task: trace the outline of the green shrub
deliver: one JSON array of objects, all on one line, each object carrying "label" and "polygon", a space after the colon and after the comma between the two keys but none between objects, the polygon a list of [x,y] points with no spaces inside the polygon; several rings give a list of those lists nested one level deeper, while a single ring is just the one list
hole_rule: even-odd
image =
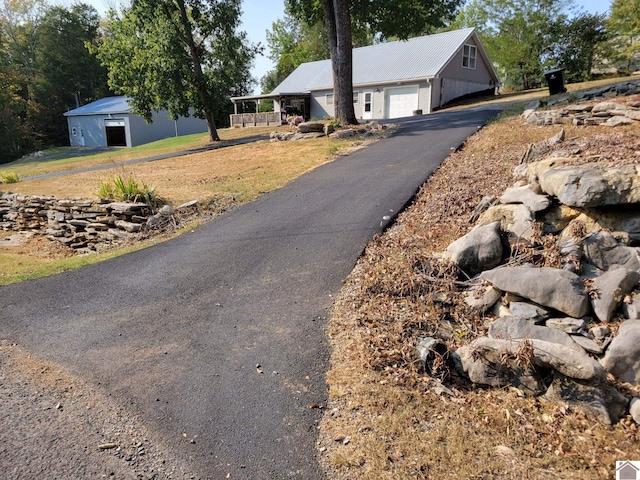
[{"label": "green shrub", "polygon": [[132,202],[142,202],[150,204],[154,204],[157,197],[154,187],[150,187],[143,182],[139,182],[132,177],[124,178],[121,176],[117,175],[105,180],[101,181],[96,188],[95,194],[98,198],[103,199]]},{"label": "green shrub", "polygon": [[14,172],[5,172],[7,173],[2,172],[1,174],[0,172],[0,178],[2,178],[3,183],[7,183],[8,184],[13,183],[17,183],[21,180],[20,179],[18,174]]}]

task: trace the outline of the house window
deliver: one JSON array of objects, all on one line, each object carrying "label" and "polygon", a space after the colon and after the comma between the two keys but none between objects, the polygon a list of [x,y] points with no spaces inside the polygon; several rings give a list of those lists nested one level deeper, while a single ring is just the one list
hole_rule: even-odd
[{"label": "house window", "polygon": [[472,45],[464,45],[463,50],[463,59],[462,66],[465,68],[476,69],[476,61],[477,47]]},{"label": "house window", "polygon": [[356,104],[359,102],[359,93],[358,91],[354,91],[353,94],[353,103]]},{"label": "house window", "polygon": [[325,104],[328,106],[330,106],[334,104],[334,97],[333,93],[328,93],[330,94],[326,94],[325,99]]},{"label": "house window", "polygon": [[369,114],[372,110],[372,93],[367,91],[364,95],[364,112]]}]

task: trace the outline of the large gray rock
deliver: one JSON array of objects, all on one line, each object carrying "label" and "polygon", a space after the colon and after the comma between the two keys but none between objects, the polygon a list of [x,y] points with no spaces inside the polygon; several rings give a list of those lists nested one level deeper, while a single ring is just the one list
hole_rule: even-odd
[{"label": "large gray rock", "polygon": [[620,393],[614,386],[603,380],[595,382],[588,382],[567,377],[556,373],[552,383],[544,396],[547,400],[563,403],[567,403],[577,409],[581,410],[585,415],[606,425],[611,425],[619,421],[626,413],[629,400]]},{"label": "large gray rock", "polygon": [[540,340],[508,340],[480,337],[467,346],[459,348],[453,355],[453,359],[458,362],[459,367],[474,383],[493,386],[501,386],[512,385],[534,395],[541,392],[544,388],[541,371],[555,370],[565,376],[581,380],[604,379],[604,370],[600,364],[585,353],[565,346]]},{"label": "large gray rock", "polygon": [[621,104],[615,102],[605,101],[606,102],[601,102],[594,105],[591,110],[591,113],[608,112],[618,110],[621,106]]},{"label": "large gray rock", "polygon": [[466,235],[451,243],[447,248],[445,254],[464,271],[472,276],[482,271],[493,268],[500,264],[502,258],[503,248],[500,236],[500,222],[495,222],[490,224],[478,227],[474,229]]},{"label": "large gray rock", "polygon": [[542,322],[550,317],[550,312],[542,307],[534,304],[522,301],[511,301],[508,308],[512,316],[525,318],[536,323]]},{"label": "large gray rock", "polygon": [[539,212],[548,208],[551,202],[548,196],[536,194],[528,184],[524,186],[516,186],[508,188],[499,199],[500,203],[505,204],[525,204],[532,212]]},{"label": "large gray rock", "polygon": [[490,207],[487,211],[482,214],[478,220],[478,225],[487,225],[497,221],[501,223],[501,230],[505,232],[512,232],[516,237],[527,238],[531,237],[534,232],[533,226],[535,221],[535,215],[527,206],[520,204],[510,204],[506,205],[497,205]]},{"label": "large gray rock", "polygon": [[635,123],[635,121],[624,114],[625,112],[621,115],[617,115],[613,116],[607,120],[604,124],[605,126],[616,127],[623,125],[630,125]]},{"label": "large gray rock", "polygon": [[601,355],[604,349],[603,345],[591,339],[581,335],[572,335],[571,338],[586,351],[597,355]]},{"label": "large gray rock", "polygon": [[532,396],[540,395],[546,388],[542,377],[532,364],[526,361],[518,361],[517,354],[521,346],[521,342],[493,339],[481,336],[469,345],[460,348],[452,354],[452,358],[457,362],[459,370],[469,378],[474,384],[491,386],[496,387],[513,386],[521,390],[526,394]]},{"label": "large gray rock", "polygon": [[594,207],[640,203],[640,165],[627,165],[606,168],[591,164],[586,165],[549,168],[538,175],[538,182],[541,189],[546,193],[557,197],[561,203],[574,207]]},{"label": "large gray rock", "polygon": [[637,248],[624,246],[619,244],[612,234],[606,231],[599,231],[588,236],[584,242],[584,255],[586,260],[600,269],[605,271],[617,267],[622,267],[636,271],[640,270],[640,261]]},{"label": "large gray rock", "polygon": [[494,287],[489,285],[475,285],[466,291],[465,299],[465,303],[474,311],[481,314],[485,313],[488,310],[500,299],[502,292]]},{"label": "large gray rock", "polygon": [[574,334],[582,332],[586,329],[587,324],[585,320],[581,319],[575,319],[570,317],[568,318],[555,318],[549,319],[545,322],[546,327],[559,330],[564,332],[568,334]]},{"label": "large gray rock", "polygon": [[488,329],[488,336],[491,338],[509,340],[528,339],[532,339],[542,340],[546,342],[558,344],[580,351],[583,349],[574,342],[570,335],[560,330],[531,324],[527,319],[518,317],[501,317],[494,322]]},{"label": "large gray rock", "polygon": [[627,320],[619,327],[617,335],[610,344],[601,362],[606,371],[610,373],[620,380],[624,382],[635,384],[640,384],[640,320]]},{"label": "large gray rock", "polygon": [[553,369],[565,376],[581,380],[600,379],[604,378],[604,369],[599,363],[583,351],[561,345],[534,339],[530,341],[533,345],[534,352],[533,363],[541,367]]},{"label": "large gray rock", "polygon": [[592,308],[599,320],[603,322],[609,322],[613,316],[614,313],[626,295],[630,293],[637,284],[640,279],[640,273],[636,271],[632,271],[625,268],[618,268],[605,272],[594,280],[593,285],[597,295],[591,299]]},{"label": "large gray rock", "polygon": [[554,309],[576,318],[586,315],[589,308],[589,302],[583,285],[578,276],[568,271],[551,268],[505,267],[482,272],[481,277],[502,291],[513,293],[546,307]]},{"label": "large gray rock", "polygon": [[324,133],[324,123],[320,122],[303,122],[305,123],[300,123],[297,127],[299,133]]}]

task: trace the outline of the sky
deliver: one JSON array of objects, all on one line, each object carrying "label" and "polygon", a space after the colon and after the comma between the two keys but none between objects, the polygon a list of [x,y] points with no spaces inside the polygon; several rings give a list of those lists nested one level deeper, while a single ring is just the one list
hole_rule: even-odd
[{"label": "sky", "polygon": [[[249,40],[254,43],[260,43],[266,47],[266,31],[271,29],[271,25],[275,20],[284,16],[284,0],[243,0],[242,5],[243,12],[241,29],[247,32]],[[612,0],[574,0],[574,4],[588,13],[607,13]],[[257,56],[254,63],[253,76],[257,81],[275,66],[266,56],[269,52],[265,50],[265,55]],[[128,0],[80,0],[84,3],[92,4],[103,16],[109,8],[123,3],[128,4]],[[257,85],[255,93],[259,93]],[[63,0],[61,3],[68,3]],[[71,0],[66,0],[71,4]]]}]

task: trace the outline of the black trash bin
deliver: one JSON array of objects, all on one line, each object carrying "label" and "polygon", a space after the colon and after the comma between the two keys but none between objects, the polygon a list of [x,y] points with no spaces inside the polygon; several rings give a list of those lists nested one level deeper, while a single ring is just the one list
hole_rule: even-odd
[{"label": "black trash bin", "polygon": [[550,95],[555,95],[561,93],[563,93],[567,91],[564,85],[563,73],[564,69],[555,69],[545,73],[545,78],[548,85]]}]

